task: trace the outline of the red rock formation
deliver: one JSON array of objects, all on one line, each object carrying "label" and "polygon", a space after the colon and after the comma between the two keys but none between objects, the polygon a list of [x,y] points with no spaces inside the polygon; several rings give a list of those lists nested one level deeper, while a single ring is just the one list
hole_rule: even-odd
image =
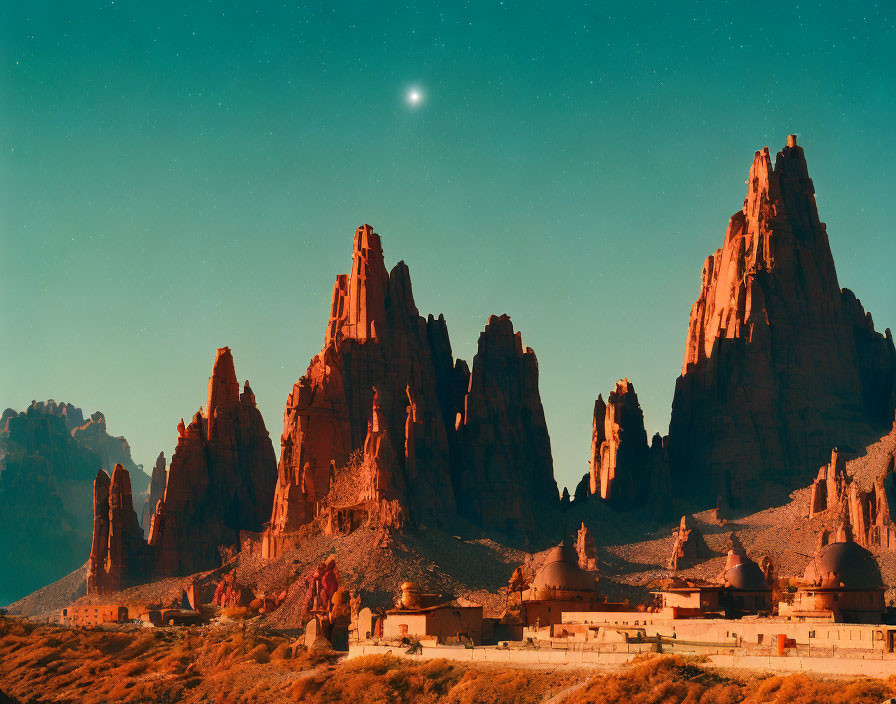
[{"label": "red rock formation", "polygon": [[423,320],[415,305],[407,266],[401,261],[387,274],[380,239],[367,224],[356,231],[351,274],[337,276],[322,352],[313,358],[306,374],[294,386],[286,405],[279,472],[269,537],[291,533],[315,517],[316,507],[329,494],[331,466],[344,467],[352,451],[365,445],[375,387],[378,405],[376,442],[381,445],[386,437],[395,457],[392,480],[397,488],[404,484],[406,508],[416,521],[437,521],[454,511],[454,496],[451,484],[449,440],[445,420],[455,417],[451,350],[444,318]]},{"label": "red rock formation", "polygon": [[121,464],[117,464],[110,479],[103,469],[98,472],[94,485],[94,531],[87,582],[87,593],[110,593],[130,585],[145,572],[147,547],[133,505],[129,473]]},{"label": "red rock formation", "polygon": [[[396,456],[389,438],[386,419],[378,399],[378,392],[374,389],[371,415],[364,447],[363,473],[367,481],[367,489],[363,498],[374,501],[395,500],[404,503],[407,499],[403,477],[396,460]],[[408,434],[408,441],[412,443],[413,434]],[[409,415],[407,424],[412,425],[411,416]]]},{"label": "red rock formation", "polygon": [[302,622],[306,621],[312,614],[330,614],[334,606],[333,599],[339,588],[338,572],[336,567],[335,558],[331,556],[325,563],[321,563],[311,576],[306,579],[306,596],[302,610]]},{"label": "red rock formation", "polygon": [[586,525],[583,521],[577,534],[576,545],[576,550],[578,557],[578,566],[584,570],[593,571],[597,569],[597,552],[594,538]]},{"label": "red rock formation", "polygon": [[[610,393],[605,408],[602,433],[595,427],[592,439],[592,456],[590,462],[592,485],[598,488],[601,498],[622,506],[632,506],[642,504],[647,500],[648,476],[648,448],[643,416],[633,385],[626,378],[617,382],[615,390]],[[595,404],[595,415],[603,404],[600,396]],[[603,441],[596,447],[597,440]]]},{"label": "red rock formation", "polygon": [[831,459],[829,464],[822,467],[813,483],[810,504],[809,516],[810,518],[826,510],[830,507],[837,506],[846,493],[848,481],[845,465],[845,459],[840,456],[839,451],[835,447],[831,454]]},{"label": "red rock formation", "polygon": [[824,224],[819,221],[812,184],[802,150],[792,135],[773,166],[767,148],[755,154],[743,209],[732,215],[722,247],[704,263],[700,294],[691,311],[682,372],[676,387],[670,431],[670,458],[675,482],[681,489],[711,497],[721,495],[734,505],[759,502],[781,493],[780,484],[790,486],[819,464],[831,446],[853,440],[872,425],[882,423],[892,415],[892,398],[885,404],[874,391],[875,374],[891,379],[895,371],[892,341],[867,330],[870,320],[858,315],[854,305],[844,305],[833,261]]},{"label": "red rock formation", "polygon": [[220,560],[219,549],[238,547],[240,530],[258,531],[262,529],[272,503],[276,474],[276,462],[271,442],[247,380],[240,395],[230,349],[225,347],[218,350],[212,374],[209,380],[206,410],[195,414],[189,426],[180,421],[178,443],[169,469],[164,495],[157,505],[150,528],[149,542],[153,546],[156,569],[161,575],[188,573],[215,566]]},{"label": "red rock formation", "polygon": [[233,608],[249,606],[255,597],[252,591],[240,584],[236,579],[236,571],[234,570],[223,575],[216,586],[212,602],[215,605],[224,608]]},{"label": "red rock formation", "polygon": [[[472,375],[463,360],[454,362],[444,317],[422,319],[415,305],[407,266],[401,261],[387,275],[379,237],[365,224],[355,234],[351,274],[337,277],[323,346],[287,399],[276,495],[270,523],[263,542],[263,553],[275,558],[289,535],[319,516],[333,529],[356,525],[355,517],[347,515],[346,491],[336,501],[333,477],[356,472],[359,485],[379,476],[384,490],[371,489],[357,502],[379,497],[379,509],[369,508],[371,519],[393,526],[410,519],[418,523],[444,523],[457,514],[457,499],[464,515],[485,526],[531,525],[531,501],[557,504],[549,441],[537,389],[537,363],[531,350],[524,352],[508,317],[492,318],[481,340]],[[363,447],[365,461],[352,465],[349,455]]]},{"label": "red rock formation", "polygon": [[[0,417],[0,559],[0,603],[11,603],[31,592],[57,580],[81,566],[91,549],[94,524],[93,485],[98,470],[105,466],[111,470],[114,464],[103,464],[92,440],[117,441],[100,430],[102,414],[94,414],[94,420],[85,423],[82,410],[70,404],[51,401],[33,403],[21,414],[9,408]],[[94,428],[88,435],[79,430],[86,427]]]},{"label": "red rock formation", "polygon": [[842,528],[849,532],[855,542],[866,548],[878,547],[896,551],[896,526],[891,515],[890,503],[896,499],[896,470],[893,465],[896,460],[893,455],[889,456],[885,467],[866,490],[847,472],[845,462],[835,448],[830,463],[820,469],[818,475],[811,488],[809,518],[827,514],[839,517]]},{"label": "red rock formation", "polygon": [[144,530],[144,534],[148,539],[152,516],[155,511],[159,500],[163,498],[164,493],[167,480],[167,472],[164,452],[160,452],[153,469],[149,487],[147,491],[142,512],[141,523]]},{"label": "red rock formation", "polygon": [[[592,493],[620,508],[632,508],[645,505],[657,516],[664,519],[672,515],[672,494],[666,441],[657,433],[648,448],[643,416],[633,384],[626,378],[617,382],[615,390],[611,392],[606,403],[600,395],[595,402],[592,432],[591,455],[589,462],[588,487]],[[576,499],[582,498],[581,484],[576,490]]]},{"label": "red rock formation", "polygon": [[669,563],[670,569],[674,571],[678,569],[680,565],[680,560],[685,560],[689,562],[695,561],[701,554],[701,549],[702,535],[696,527],[688,527],[687,516],[682,516],[678,529],[674,533],[674,541],[672,553]]},{"label": "red rock formation", "polygon": [[600,393],[595,401],[593,415],[591,450],[589,464],[589,472],[590,480],[589,485],[591,495],[600,494],[603,498],[601,463],[601,449],[606,438],[606,405]]},{"label": "red rock formation", "polygon": [[102,591],[105,574],[105,565],[108,554],[109,528],[109,499],[110,477],[104,470],[99,469],[94,482],[94,525],[87,583],[87,593],[94,593]]},{"label": "red rock formation", "polygon": [[520,333],[515,333],[509,315],[490,316],[487,327],[480,335],[462,415],[457,426],[459,455],[455,464],[455,483],[459,512],[479,524],[513,533],[531,528],[533,523],[533,508],[538,505],[557,507],[558,489],[554,479],[550,442],[538,389],[538,365],[534,350],[523,347]]}]

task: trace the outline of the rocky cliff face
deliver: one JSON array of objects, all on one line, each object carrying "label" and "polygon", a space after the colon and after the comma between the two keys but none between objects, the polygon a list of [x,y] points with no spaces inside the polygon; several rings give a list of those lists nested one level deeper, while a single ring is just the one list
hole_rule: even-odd
[{"label": "rocky cliff face", "polygon": [[550,441],[538,388],[538,363],[533,349],[523,346],[520,332],[515,332],[509,315],[491,316],[484,331],[480,334],[477,353],[474,358],[462,414],[457,419],[458,456],[455,465],[455,484],[459,512],[479,524],[512,533],[530,529],[533,524],[533,507],[540,505],[556,507],[558,499],[558,489],[554,478]]},{"label": "rocky cliff face", "polygon": [[156,571],[161,574],[184,574],[212,567],[220,563],[219,549],[239,546],[239,530],[261,531],[270,509],[276,478],[276,461],[269,435],[247,380],[240,394],[230,349],[225,347],[218,350],[208,388],[207,403],[186,427],[182,420],[178,427],[178,442],[168,472],[164,494],[153,515],[149,535]]},{"label": "rocky cliff face", "polygon": [[617,382],[615,390],[610,393],[606,405],[599,396],[595,404],[595,413],[604,407],[603,428],[595,415],[590,465],[591,485],[602,498],[621,506],[632,506],[644,503],[647,499],[648,477],[648,447],[643,415],[633,384],[626,378]]},{"label": "rocky cliff face", "polygon": [[103,470],[99,470],[94,482],[94,526],[87,581],[87,593],[106,594],[130,586],[143,576],[150,565],[147,559],[147,546],[134,509],[129,473],[121,464],[116,464],[111,477]]},{"label": "rocky cliff face", "polygon": [[144,531],[144,535],[148,538],[152,516],[155,511],[159,501],[163,498],[167,479],[167,474],[165,457],[164,452],[160,452],[152,471],[150,483],[145,496],[141,516],[141,525]]},{"label": "rocky cliff face", "polygon": [[859,375],[862,382],[862,391],[866,416],[876,423],[891,418],[896,400],[896,350],[891,331],[888,327],[883,335],[875,330],[871,313],[865,311],[861,303],[849,289],[842,289],[841,294],[842,304],[853,331]]},{"label": "rocky cliff face", "polygon": [[848,293],[841,293],[824,224],[820,222],[803,151],[792,135],[772,166],[767,147],[754,155],[744,207],[732,216],[721,248],[704,263],[700,294],[691,311],[682,372],[676,386],[670,430],[670,459],[676,484],[706,497],[721,496],[733,505],[761,502],[781,493],[779,484],[790,486],[809,477],[834,445],[852,442],[872,425],[885,423],[892,415],[892,391],[878,392],[881,377],[892,382],[894,370],[892,337],[877,335]]},{"label": "rocky cliff face", "polygon": [[82,565],[90,549],[93,514],[91,507],[92,482],[97,472],[103,465],[101,457],[93,448],[116,442],[105,433],[105,418],[101,424],[93,420],[85,423],[82,410],[68,403],[34,402],[22,413],[7,408],[0,422],[0,562],[0,604],[5,604],[58,579]]},{"label": "rocky cliff face", "polygon": [[[367,224],[355,232],[351,273],[337,277],[323,347],[287,397],[276,495],[266,542],[269,546],[313,520],[323,508],[339,503],[328,496],[341,469],[354,467],[362,484],[371,476],[380,477],[389,501],[401,504],[400,513],[419,523],[446,523],[459,511],[489,528],[513,515],[521,522],[529,522],[524,501],[550,485],[556,503],[548,439],[537,389],[537,365],[531,349],[524,352],[508,318],[493,319],[483,336],[472,375],[463,360],[454,361],[445,318],[421,317],[415,305],[408,268],[402,261],[387,273],[380,238]],[[486,495],[499,497],[504,506],[483,509]],[[520,476],[518,499],[504,494]],[[364,461],[351,465],[351,452],[364,449]],[[486,471],[484,463],[493,461],[493,470]]]},{"label": "rocky cliff face", "polygon": [[626,378],[618,381],[614,390],[609,395],[606,403],[600,394],[595,402],[592,430],[591,455],[589,461],[589,472],[576,491],[578,501],[586,497],[582,490],[586,479],[589,495],[595,495],[617,508],[630,509],[646,506],[655,516],[665,519],[672,515],[672,496],[666,439],[656,434],[648,448],[643,414],[633,384]]},{"label": "rocky cliff face", "polygon": [[[451,352],[443,319],[422,319],[414,302],[408,269],[402,261],[387,273],[379,236],[366,224],[355,233],[351,274],[337,276],[323,347],[287,398],[276,494],[270,529],[277,534],[292,532],[311,520],[330,488],[331,468],[345,466],[352,451],[364,445],[376,393],[378,409],[377,416],[395,457],[394,481],[406,489],[407,508],[416,520],[439,521],[444,514],[454,512],[454,498],[450,480],[449,443],[444,420],[449,411],[441,406],[449,391]],[[440,368],[437,381],[436,362],[448,369]]]}]

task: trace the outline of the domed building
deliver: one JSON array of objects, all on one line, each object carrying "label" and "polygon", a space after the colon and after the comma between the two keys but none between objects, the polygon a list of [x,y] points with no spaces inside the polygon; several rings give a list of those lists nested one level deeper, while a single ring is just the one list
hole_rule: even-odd
[{"label": "domed building", "polygon": [[756,562],[730,550],[726,566],[721,575],[724,591],[720,596],[722,609],[729,617],[754,613],[771,612],[773,606],[771,586],[767,582],[764,572]]},{"label": "domed building", "polygon": [[828,618],[832,620],[854,623],[881,623],[885,609],[884,593],[886,589],[878,564],[872,553],[845,536],[843,540],[826,544],[820,548],[805,569],[802,584],[798,589],[791,608],[778,610],[796,618]]},{"label": "domed building", "polygon": [[546,553],[542,567],[538,570],[528,589],[523,591],[521,600],[524,622],[528,625],[548,626],[561,623],[563,611],[581,612],[594,610],[601,601],[596,580],[592,575],[579,567],[577,553],[574,547],[562,542]]},{"label": "domed building", "polygon": [[759,565],[744,554],[730,550],[724,568],[716,578],[715,583],[677,581],[665,589],[654,593],[660,595],[663,610],[670,618],[697,618],[711,616],[723,616],[727,618],[737,618],[751,614],[771,613],[773,605],[771,586],[767,583],[765,575]]}]

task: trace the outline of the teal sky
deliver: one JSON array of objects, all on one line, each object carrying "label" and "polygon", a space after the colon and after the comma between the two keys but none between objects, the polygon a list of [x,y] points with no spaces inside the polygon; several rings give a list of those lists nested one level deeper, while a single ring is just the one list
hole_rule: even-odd
[{"label": "teal sky", "polygon": [[[446,314],[455,355],[471,360],[488,315],[507,312],[539,358],[542,390],[559,483],[573,486],[586,469],[593,399],[626,375],[636,386],[650,432],[666,430],[692,302],[697,295],[703,259],[720,245],[730,215],[741,207],[752,153],[766,144],[776,153],[793,132],[804,147],[843,286],[854,289],[882,329],[896,324],[895,242],[892,212],[896,139],[896,6],[884,3],[660,3],[472,2],[400,6],[393,3],[85,2],[5,2],[0,10],[0,62],[0,408],[52,397],[106,413],[111,432],[128,437],[137,462],[149,467],[160,450],[174,450],[177,421],[202,405],[216,346],[231,346],[240,378],[249,378],[277,448],[285,396],[322,344],[334,276],[348,270],[354,229],[367,221],[381,234],[388,266],[407,261],[420,311]],[[412,86],[423,96],[416,106],[405,99]]]}]

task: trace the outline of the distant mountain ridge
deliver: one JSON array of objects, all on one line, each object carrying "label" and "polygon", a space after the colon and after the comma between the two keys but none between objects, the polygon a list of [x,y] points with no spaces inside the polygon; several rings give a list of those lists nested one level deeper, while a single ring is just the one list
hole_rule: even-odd
[{"label": "distant mountain ridge", "polygon": [[85,421],[82,409],[68,403],[34,402],[22,413],[7,408],[0,419],[0,567],[0,604],[10,602],[61,577],[82,565],[89,553],[93,526],[92,495],[94,477],[99,469],[118,463],[128,467],[135,480],[135,491],[144,492],[150,480],[133,461],[126,438],[109,436],[104,415],[98,411]]}]

